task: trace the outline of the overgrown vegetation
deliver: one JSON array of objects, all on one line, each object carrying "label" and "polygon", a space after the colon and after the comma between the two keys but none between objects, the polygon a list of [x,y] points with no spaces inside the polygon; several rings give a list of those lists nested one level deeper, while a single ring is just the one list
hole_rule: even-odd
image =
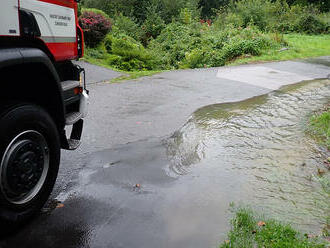
[{"label": "overgrown vegetation", "polygon": [[228,239],[219,248],[252,248],[256,247],[261,248],[263,247],[268,248],[326,248],[329,243],[316,238],[310,238],[306,235],[302,235],[287,224],[283,224],[275,220],[269,219],[265,219],[259,216],[257,216],[249,208],[239,208],[231,222],[232,228],[228,235]]},{"label": "overgrown vegetation", "polygon": [[[86,48],[86,59],[90,61],[97,61],[101,64],[123,71],[149,71],[166,70],[182,68],[191,68],[214,67],[232,63],[238,59],[261,57],[272,52],[277,52],[284,47],[295,49],[286,39],[284,34],[290,33],[314,35],[323,34],[330,44],[330,20],[329,7],[322,1],[250,0],[240,0],[234,1],[224,0],[220,1],[186,0],[93,0],[84,0],[83,4],[82,15],[79,21],[84,22],[86,45],[93,48]],[[91,17],[91,9],[83,9],[89,7],[100,9],[93,12],[99,17],[96,22],[89,18],[87,24],[96,24],[97,36],[93,27],[86,25],[86,13]],[[113,27],[107,35],[98,30],[104,27]],[[99,21],[103,18],[106,23],[102,26]],[[299,54],[300,50],[294,50]]]}]

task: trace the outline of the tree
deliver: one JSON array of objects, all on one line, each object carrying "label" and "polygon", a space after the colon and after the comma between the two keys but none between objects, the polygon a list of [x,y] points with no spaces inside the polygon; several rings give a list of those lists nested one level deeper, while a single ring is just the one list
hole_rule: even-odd
[{"label": "tree", "polygon": [[199,6],[201,9],[201,15],[203,19],[208,19],[214,16],[215,15],[214,10],[226,5],[229,3],[229,0],[200,0],[199,2]]}]

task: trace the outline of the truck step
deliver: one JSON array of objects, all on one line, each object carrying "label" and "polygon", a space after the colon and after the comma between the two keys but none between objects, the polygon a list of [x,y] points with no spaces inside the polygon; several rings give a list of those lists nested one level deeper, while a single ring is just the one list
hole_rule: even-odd
[{"label": "truck step", "polygon": [[82,118],[82,113],[78,112],[73,112],[69,114],[66,117],[66,125],[72,125]]},{"label": "truck step", "polygon": [[80,84],[80,82],[78,81],[69,80],[67,81],[62,81],[61,83],[63,91],[66,91],[74,88],[79,86]]}]

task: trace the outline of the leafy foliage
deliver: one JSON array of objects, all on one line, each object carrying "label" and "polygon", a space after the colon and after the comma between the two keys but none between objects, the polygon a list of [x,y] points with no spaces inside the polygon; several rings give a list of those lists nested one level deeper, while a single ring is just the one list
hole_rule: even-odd
[{"label": "leafy foliage", "polygon": [[282,0],[270,1],[272,0],[242,0],[235,2],[231,2],[228,8],[219,12],[215,24],[219,27],[231,24],[235,27],[246,27],[250,25],[256,25],[260,30],[264,31],[289,32],[293,32],[313,34],[329,33],[330,19],[322,18],[319,10],[316,6],[291,5],[293,6],[288,5],[286,1]]},{"label": "leafy foliage", "polygon": [[319,18],[314,15],[310,14],[305,14],[307,15],[303,15],[297,20],[296,27],[296,31],[298,31],[309,34],[315,34],[324,33],[328,31],[328,27],[326,23],[322,22]]},{"label": "leafy foliage", "polygon": [[160,13],[157,10],[156,6],[149,6],[147,10],[147,14],[146,19],[142,25],[142,29],[144,33],[142,39],[143,44],[147,45],[151,38],[156,38],[166,26],[164,20],[160,17]]},{"label": "leafy foliage", "polygon": [[160,54],[160,59],[164,68],[192,68],[209,67],[222,66],[227,62],[235,58],[245,54],[254,55],[258,55],[265,49],[272,46],[277,46],[276,42],[266,35],[264,35],[255,27],[248,27],[244,29],[233,29],[231,26],[224,30],[218,30],[207,26],[207,24],[194,24],[190,26],[178,23],[172,23],[166,27],[157,39],[151,42],[149,48]]},{"label": "leafy foliage", "polygon": [[141,40],[140,39],[143,34],[143,32],[139,25],[131,18],[128,17],[123,15],[122,12],[114,17],[114,20],[113,33],[116,35],[124,34],[132,37],[137,40]]},{"label": "leafy foliage", "polygon": [[129,71],[140,70],[151,70],[154,65],[154,58],[148,50],[144,48],[142,44],[138,42],[133,38],[126,35],[120,35],[114,36],[110,34],[105,38],[104,44],[106,51],[109,55],[107,58],[107,63],[112,66],[118,69],[123,70]]}]

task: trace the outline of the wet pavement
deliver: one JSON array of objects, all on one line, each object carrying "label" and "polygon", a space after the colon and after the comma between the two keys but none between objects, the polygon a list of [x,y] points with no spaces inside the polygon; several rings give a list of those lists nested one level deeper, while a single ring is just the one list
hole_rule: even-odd
[{"label": "wet pavement", "polygon": [[80,66],[85,69],[86,75],[86,81],[88,85],[111,80],[111,79],[119,77],[123,75],[124,74],[116,71],[115,71],[102,67],[94,65],[84,61],[74,61],[74,63]]},{"label": "wet pavement", "polygon": [[163,73],[135,81],[118,84],[97,83],[90,86],[91,96],[90,114],[86,121],[82,147],[76,152],[63,152],[61,168],[52,199],[63,201],[64,207],[41,215],[15,235],[0,242],[0,247],[159,247],[215,247],[225,238],[231,215],[229,208],[230,203],[251,205],[269,216],[293,223],[300,231],[319,232],[325,222],[324,217],[329,211],[330,202],[317,175],[317,168],[322,169],[322,150],[305,134],[306,122],[311,114],[330,101],[330,80],[326,79],[330,73],[330,56],[311,60],[197,70],[187,70]]}]

